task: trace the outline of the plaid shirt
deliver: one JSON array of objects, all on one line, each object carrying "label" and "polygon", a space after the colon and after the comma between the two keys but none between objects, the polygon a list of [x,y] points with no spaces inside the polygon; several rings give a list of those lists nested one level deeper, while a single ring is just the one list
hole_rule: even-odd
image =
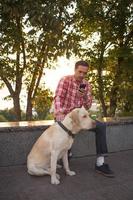
[{"label": "plaid shirt", "polygon": [[91,86],[86,80],[85,81],[84,79],[82,83],[86,84],[85,91],[83,95],[80,94],[79,89],[80,82],[75,79],[74,75],[69,75],[64,77],[60,80],[55,93],[54,102],[54,111],[55,119],[58,121],[60,121],[64,119],[65,115],[75,108],[81,107],[83,106],[87,109],[89,109],[90,108],[92,103]]}]

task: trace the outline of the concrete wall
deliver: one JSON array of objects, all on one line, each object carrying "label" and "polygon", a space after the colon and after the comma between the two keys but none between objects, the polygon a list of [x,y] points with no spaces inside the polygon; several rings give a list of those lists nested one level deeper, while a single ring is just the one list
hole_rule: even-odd
[{"label": "concrete wall", "polygon": [[[14,126],[16,127],[0,127],[0,166],[5,166],[16,165],[25,164],[26,162],[26,158],[34,143],[37,139],[48,127],[48,125],[44,124],[46,125],[27,126],[21,127]],[[108,148],[109,152],[114,152],[124,150],[133,149],[133,121],[129,121],[131,122],[127,122],[109,123],[107,125],[107,140]],[[81,157],[90,155],[94,155],[96,153],[95,148],[95,136],[93,132],[89,131],[90,132],[82,131],[76,137],[74,141],[73,148],[72,146],[73,157]]]},{"label": "concrete wall", "polygon": [[48,126],[40,127],[41,126],[36,127],[20,127],[4,128],[0,128],[0,166],[16,165],[20,164],[24,164],[26,161],[26,159],[27,155],[32,147],[32,146],[37,139]]},{"label": "concrete wall", "polygon": [[[111,152],[115,152],[125,150],[133,149],[133,123],[130,123],[126,122],[124,123],[108,123],[107,126],[107,139],[108,151]],[[88,132],[82,132],[76,136],[72,149],[74,157],[80,157],[85,156],[92,155],[96,154],[95,141],[95,133],[90,131]]]}]

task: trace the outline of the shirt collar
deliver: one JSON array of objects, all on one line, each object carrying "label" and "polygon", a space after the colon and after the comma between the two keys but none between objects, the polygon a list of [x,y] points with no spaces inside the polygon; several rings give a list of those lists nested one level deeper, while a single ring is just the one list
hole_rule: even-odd
[{"label": "shirt collar", "polygon": [[81,85],[79,84],[84,83],[84,79],[83,78],[82,82],[77,80],[76,79],[74,75],[72,77],[74,82],[78,85]]}]

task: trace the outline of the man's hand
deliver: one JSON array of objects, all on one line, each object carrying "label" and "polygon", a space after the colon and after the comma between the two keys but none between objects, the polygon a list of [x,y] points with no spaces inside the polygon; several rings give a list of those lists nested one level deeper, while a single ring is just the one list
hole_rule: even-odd
[{"label": "man's hand", "polygon": [[79,89],[79,93],[82,97],[85,93],[85,89],[81,88]]}]

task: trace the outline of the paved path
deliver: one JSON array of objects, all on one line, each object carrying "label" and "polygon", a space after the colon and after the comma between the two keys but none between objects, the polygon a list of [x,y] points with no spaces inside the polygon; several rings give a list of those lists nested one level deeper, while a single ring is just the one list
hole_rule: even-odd
[{"label": "paved path", "polygon": [[106,159],[109,164],[116,174],[116,178],[107,178],[101,175],[95,173],[94,168],[95,160],[94,156],[84,158],[72,159],[70,162],[71,169],[75,170],[77,173],[77,175],[72,177],[66,176],[65,177],[63,169],[60,169],[59,172],[61,176],[61,184],[56,186],[50,184],[50,176],[34,177],[27,174],[27,170],[25,165],[23,166],[1,167],[0,170],[0,200],[133,200],[133,150],[128,150],[130,151],[126,151],[110,154]]}]

